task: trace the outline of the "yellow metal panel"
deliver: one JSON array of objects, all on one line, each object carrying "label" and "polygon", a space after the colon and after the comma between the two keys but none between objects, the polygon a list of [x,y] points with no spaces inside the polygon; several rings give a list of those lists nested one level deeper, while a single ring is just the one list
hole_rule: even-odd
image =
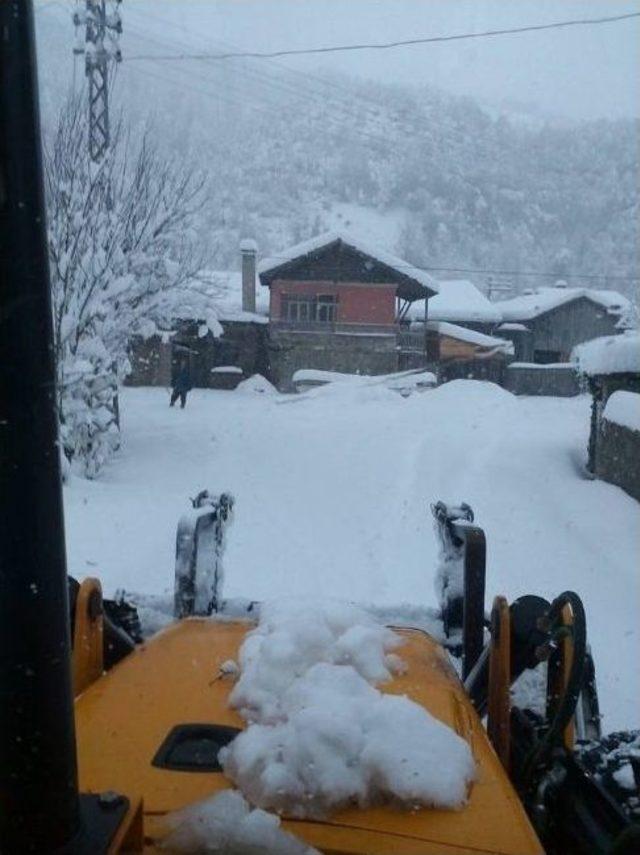
[{"label": "yellow metal panel", "polygon": [[[236,657],[248,624],[192,618],[165,629],[86,690],[76,704],[81,789],[96,791],[110,789],[144,797],[145,834],[149,843],[160,830],[163,815],[232,785],[221,773],[187,773],[154,768],[150,762],[171,728],[180,723],[213,723],[244,727],[243,721],[226,704],[232,681],[218,676],[221,663]],[[402,811],[388,807],[343,810],[322,823],[291,821],[284,825],[325,852],[415,854],[420,853],[515,853],[527,855],[543,851],[467,697],[442,648],[427,635],[417,630],[399,630],[405,641],[400,653],[408,665],[407,672],[380,688],[387,692],[407,695],[468,739],[478,765],[478,777],[471,791],[468,805],[461,811],[430,810]]]}]

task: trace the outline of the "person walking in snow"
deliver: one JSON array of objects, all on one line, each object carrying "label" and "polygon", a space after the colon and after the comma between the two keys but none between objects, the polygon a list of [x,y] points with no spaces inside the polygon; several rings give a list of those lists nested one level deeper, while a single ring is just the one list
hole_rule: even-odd
[{"label": "person walking in snow", "polygon": [[170,401],[171,408],[180,397],[181,408],[184,408],[186,404],[187,394],[191,389],[191,380],[189,366],[187,360],[182,360],[179,367],[175,380]]}]

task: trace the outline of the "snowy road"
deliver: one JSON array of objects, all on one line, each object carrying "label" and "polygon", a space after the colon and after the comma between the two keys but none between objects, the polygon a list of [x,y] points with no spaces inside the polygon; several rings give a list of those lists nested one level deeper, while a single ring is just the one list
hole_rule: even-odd
[{"label": "snowy road", "polygon": [[125,389],[122,398],[124,441],[122,452],[95,483],[73,478],[65,493],[70,571],[77,576],[99,575],[108,593],[119,587],[156,594],[172,588],[175,527],[189,496],[203,488],[232,491],[238,503],[226,555],[226,594],[261,599],[285,593],[333,595],[382,606],[404,603],[435,605],[433,578],[437,548],[428,505],[438,499],[470,502],[488,536],[488,597],[501,591],[511,599],[525,592],[551,597],[568,587],[577,590],[585,601],[607,731],[639,725],[640,672],[638,668],[640,583],[637,558],[640,541],[640,505],[617,488],[581,476],[588,424],[589,399],[515,398],[493,385],[459,381],[407,399],[380,387],[318,389],[309,396],[291,397],[207,391],[193,391],[185,411],[170,409],[164,389]]}]

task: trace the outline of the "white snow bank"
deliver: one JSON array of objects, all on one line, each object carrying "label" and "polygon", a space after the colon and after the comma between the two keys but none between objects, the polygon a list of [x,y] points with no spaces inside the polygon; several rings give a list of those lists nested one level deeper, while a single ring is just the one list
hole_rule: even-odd
[{"label": "white snow bank", "polygon": [[636,331],[630,331],[620,335],[601,337],[577,346],[572,353],[572,359],[578,362],[579,369],[583,374],[592,375],[634,372],[640,372],[640,333]]},{"label": "white snow bank", "polygon": [[366,375],[358,375],[326,370],[314,369],[299,369],[293,373],[292,380],[293,383],[305,383],[320,384],[334,382],[358,382],[369,377]]},{"label": "white snow bank", "polygon": [[181,853],[214,852],[224,855],[320,855],[316,850],[280,828],[280,818],[259,809],[253,810],[239,792],[232,790],[223,790],[214,796],[168,816],[167,821],[172,831],[163,843],[162,848],[170,852]]},{"label": "white snow bank", "polygon": [[542,363],[511,362],[506,368],[545,370],[554,369],[561,369],[575,371],[577,366],[574,362]]},{"label": "white snow bank", "polygon": [[254,374],[245,380],[239,383],[235,390],[236,392],[256,394],[277,394],[277,390],[266,378],[259,374]]},{"label": "white snow bank", "polygon": [[340,384],[343,388],[348,385],[352,389],[378,386],[399,393],[405,397],[415,391],[422,391],[437,385],[437,378],[433,373],[426,371],[417,371],[397,372],[385,375],[359,375],[312,369],[300,369],[292,376],[292,381],[297,391],[304,392],[331,384]]},{"label": "white snow bank", "polygon": [[602,416],[607,420],[635,431],[640,431],[640,394],[622,390],[613,393],[608,399]]},{"label": "white snow bank", "polygon": [[242,374],[243,372],[241,367],[229,365],[227,366],[218,366],[211,369],[211,373],[216,374]]},{"label": "white snow bank", "polygon": [[230,702],[250,724],[220,755],[224,770],[254,804],[294,816],[322,817],[335,808],[354,802],[361,806],[389,800],[410,807],[427,805],[445,808],[462,807],[476,770],[470,748],[462,738],[407,697],[381,694],[371,683],[386,680],[405,665],[392,651],[401,643],[400,637],[355,606],[331,601],[287,600],[262,606],[259,626],[247,636],[240,652],[241,677],[230,697]]}]

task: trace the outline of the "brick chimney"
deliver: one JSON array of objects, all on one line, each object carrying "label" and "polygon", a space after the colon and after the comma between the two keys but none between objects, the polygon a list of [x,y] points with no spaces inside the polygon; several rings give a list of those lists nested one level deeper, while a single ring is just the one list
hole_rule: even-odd
[{"label": "brick chimney", "polygon": [[246,238],[240,241],[240,248],[242,260],[242,310],[248,312],[255,312],[256,308],[256,267],[257,245],[255,240]]}]

